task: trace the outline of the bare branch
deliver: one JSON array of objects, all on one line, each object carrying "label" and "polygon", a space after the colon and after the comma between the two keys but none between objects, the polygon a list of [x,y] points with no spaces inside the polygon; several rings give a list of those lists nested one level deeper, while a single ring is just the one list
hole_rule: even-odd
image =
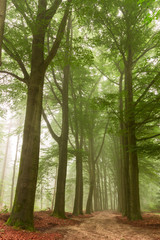
[{"label": "bare branch", "polygon": [[12,50],[11,50],[7,47],[5,43],[3,43],[4,49],[11,58],[15,60],[18,64],[23,73],[24,77],[28,82],[29,78],[29,75],[25,67],[23,61],[22,63],[21,57],[20,57],[12,43],[5,37],[4,40],[11,46]]},{"label": "bare branch", "polygon": [[114,81],[110,78],[107,76],[106,75],[101,69],[94,64],[95,68],[105,77],[111,82],[117,85],[120,85],[118,83]]},{"label": "bare branch", "polygon": [[27,82],[25,78],[22,78],[13,73],[6,71],[2,71],[4,70],[0,71],[0,73],[4,73],[8,75],[10,75],[15,78],[26,84],[27,84]]},{"label": "bare branch", "polygon": [[24,18],[28,26],[28,28],[29,26],[31,30],[33,33],[33,28],[32,24],[29,19],[27,15],[26,14],[26,13],[23,8],[22,5],[23,7],[23,3],[21,0],[21,5],[17,3],[19,2],[16,0],[12,0],[12,2],[16,8]]},{"label": "bare branch", "polygon": [[52,85],[49,79],[47,78],[49,77],[46,77],[48,82],[49,82],[50,87],[51,91],[58,103],[62,106],[62,102],[61,101],[58,97],[54,90]]},{"label": "bare branch", "polygon": [[157,137],[158,136],[160,136],[160,132],[159,134],[156,134],[149,137],[145,137],[140,139],[137,139],[137,141],[141,141],[146,140]]},{"label": "bare branch", "polygon": [[[48,66],[52,60],[55,56],[57,52],[59,47],[64,34],[65,29],[67,20],[68,18],[70,4],[67,4],[65,12],[60,24],[59,27],[56,38],[51,49],[49,54],[44,63],[45,68],[46,70]],[[67,1],[70,2],[70,0]]]},{"label": "bare branch", "polygon": [[152,46],[150,46],[150,47],[145,49],[133,62],[133,64],[137,63],[139,59],[143,57],[146,53],[153,49],[158,45],[156,44]]},{"label": "bare branch", "polygon": [[54,69],[52,69],[52,73],[54,81],[57,87],[61,94],[62,94],[62,89],[58,82],[57,81],[56,75],[55,74]]},{"label": "bare branch", "polygon": [[59,123],[54,116],[49,106],[47,105],[48,110],[49,109],[51,116],[52,114],[53,119],[57,125],[60,130],[62,130],[62,128]]},{"label": "bare branch", "polygon": [[60,137],[56,135],[56,134],[53,130],[51,125],[48,119],[46,114],[45,113],[43,107],[42,110],[42,114],[45,121],[47,125],[49,131],[51,135],[58,144],[60,144]]},{"label": "bare branch", "polygon": [[147,93],[150,88],[160,77],[160,71],[155,77],[146,88],[142,94],[137,100],[135,103],[135,107]]},{"label": "bare branch", "polygon": [[34,22],[34,19],[33,14],[29,5],[27,1],[28,0],[25,0],[26,5],[29,13],[30,13],[30,16],[33,22]]},{"label": "bare branch", "polygon": [[103,148],[105,140],[105,138],[107,131],[109,123],[109,118],[106,124],[105,129],[103,136],[102,142],[97,156],[95,160],[95,164],[97,162],[99,158]]}]

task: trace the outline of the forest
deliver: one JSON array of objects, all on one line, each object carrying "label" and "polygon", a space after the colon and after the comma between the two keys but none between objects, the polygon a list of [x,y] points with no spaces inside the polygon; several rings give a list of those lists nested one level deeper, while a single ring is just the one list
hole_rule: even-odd
[{"label": "forest", "polygon": [[[149,221],[158,228],[156,237],[133,238],[122,235],[122,239],[160,239],[160,227],[160,184],[160,56],[160,7],[158,0],[51,0],[0,0],[0,174],[0,226],[3,221],[2,233],[10,231],[15,228],[28,234],[38,229],[36,221],[43,219],[51,225],[75,225],[78,221],[82,221],[84,225],[99,218],[106,219],[114,218],[112,214],[116,214],[117,221],[134,225]],[[0,231],[0,239],[41,239],[40,236],[27,238],[23,237],[6,238]],[[107,239],[106,235],[96,235],[85,239]],[[71,236],[63,239],[84,239]],[[55,235],[46,239],[60,239]]]}]

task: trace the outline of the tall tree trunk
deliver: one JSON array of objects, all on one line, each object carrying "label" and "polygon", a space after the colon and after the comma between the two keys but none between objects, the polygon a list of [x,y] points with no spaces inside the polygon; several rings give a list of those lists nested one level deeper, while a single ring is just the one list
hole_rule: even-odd
[{"label": "tall tree trunk", "polygon": [[41,180],[40,191],[40,201],[41,211],[43,208],[43,184]]},{"label": "tall tree trunk", "polygon": [[104,182],[104,210],[108,210],[108,193],[107,178],[107,174],[105,162],[104,157],[102,157],[103,167]]},{"label": "tall tree trunk", "polygon": [[111,182],[111,178],[112,177],[108,176],[109,188],[110,202],[110,209],[113,210],[113,202],[112,189]]},{"label": "tall tree trunk", "polygon": [[11,212],[13,201],[14,190],[15,176],[16,170],[16,166],[18,155],[18,150],[20,137],[20,133],[17,138],[17,142],[16,149],[15,158],[13,168],[12,183],[11,187],[11,191],[10,206],[10,210]]},{"label": "tall tree trunk", "polygon": [[0,187],[0,208],[2,207],[3,203],[4,186],[4,181],[6,169],[7,163],[8,154],[9,146],[10,133],[11,129],[11,122],[10,120],[9,127],[9,128],[7,140],[5,152],[3,165],[1,178]]},{"label": "tall tree trunk", "polygon": [[89,192],[87,202],[86,209],[86,213],[89,214],[93,211],[92,201],[93,197],[94,190],[95,186],[95,168],[94,153],[94,149],[93,138],[92,133],[89,140],[89,162],[90,168],[89,166],[90,172],[89,170],[90,179]]},{"label": "tall tree trunk", "polygon": [[95,181],[94,194],[94,211],[98,211],[99,200],[98,187],[97,174],[95,174]]},{"label": "tall tree trunk", "polygon": [[75,196],[74,205],[73,214],[77,216],[77,215],[82,214],[83,214],[83,183],[82,166],[82,149],[78,149],[80,148],[76,149],[77,153],[76,151],[76,185]]},{"label": "tall tree trunk", "polygon": [[[44,72],[40,63],[39,66],[33,66],[28,89],[28,94],[26,114],[25,120],[23,140],[19,173],[18,178],[16,191],[14,203],[12,210],[11,215],[8,221],[9,225],[19,226],[23,228],[33,229],[33,214],[35,195],[37,179],[38,171],[39,154],[40,138],[40,126],[41,120],[42,100],[43,90]],[[36,58],[35,57],[35,61],[33,65],[37,64]],[[37,59],[39,59],[39,56],[37,56]]]},{"label": "tall tree trunk", "polygon": [[98,194],[97,195],[97,201],[98,199],[97,203],[98,201],[97,208],[98,209],[94,209],[100,211],[102,210],[102,201],[101,186],[101,180],[100,175],[99,166],[100,165],[96,164],[96,168],[97,172],[96,170],[97,182],[96,180],[97,184],[97,190]]},{"label": "tall tree trunk", "polygon": [[67,35],[66,42],[65,63],[66,64],[64,68],[64,75],[62,93],[62,129],[59,146],[59,165],[58,169],[57,186],[55,205],[53,213],[53,215],[58,217],[65,218],[65,188],[66,182],[67,162],[67,154],[68,136],[68,132],[69,128],[68,123],[68,89],[70,74],[69,54],[68,53],[70,50],[70,20],[68,20]]},{"label": "tall tree trunk", "polygon": [[[121,190],[122,188],[121,195],[121,211],[123,215],[124,216],[128,216],[126,217],[130,218],[130,189],[129,170],[129,156],[128,145],[127,124],[126,117],[127,113],[125,108],[125,117],[124,114],[124,109],[123,90],[123,74],[122,72],[119,81],[119,101],[120,121],[120,129],[121,133],[120,138],[120,153],[121,177]],[[127,104],[127,100],[125,97],[125,105]],[[125,87],[125,94],[127,90],[125,85]]]},{"label": "tall tree trunk", "polygon": [[4,28],[5,17],[6,13],[6,8],[7,0],[0,0],[0,67],[2,63],[1,59],[2,47],[3,38]]},{"label": "tall tree trunk", "polygon": [[[76,181],[75,198],[74,203],[73,214],[76,215],[83,214],[83,163],[82,159],[83,141],[83,124],[82,119],[78,119],[77,116],[77,106],[76,97],[74,93],[72,93],[74,100],[74,105],[75,123],[75,135],[76,153]],[[80,100],[80,115],[82,118],[82,98],[81,87],[79,88]],[[73,83],[72,85],[72,91],[73,89]]]},{"label": "tall tree trunk", "polygon": [[125,213],[125,209],[127,209],[125,202],[126,193],[125,195],[125,193],[128,188],[126,185],[128,181],[125,182],[125,177],[126,175],[124,171],[124,157],[125,159],[124,152],[124,133],[124,115],[123,110],[124,112],[123,95],[123,75],[122,72],[119,81],[119,103],[120,121],[120,155],[120,178],[121,192],[121,196],[118,197],[120,198],[119,200],[120,202],[118,211],[119,210],[124,215],[128,215],[126,214]]},{"label": "tall tree trunk", "polygon": [[[75,134],[76,154],[76,181],[75,196],[73,212],[74,216],[75,215],[83,214],[83,162],[82,158],[83,142],[83,126],[82,119],[78,119],[77,114],[77,105],[75,93],[72,93],[74,101],[74,105],[75,123]],[[82,117],[82,97],[81,88],[79,88],[80,100],[80,107],[79,105],[80,111],[80,116]],[[72,86],[72,91],[74,90],[73,87],[73,83]]]},{"label": "tall tree trunk", "polygon": [[[125,79],[126,99],[126,119],[127,131],[128,141],[129,161],[129,165],[130,185],[130,214],[129,219],[134,220],[141,219],[140,207],[139,190],[139,178],[137,149],[136,145],[135,126],[135,121],[134,106],[133,97],[132,76],[132,49],[130,45],[128,48],[128,57],[127,61],[125,65]],[[130,39],[130,28],[128,31],[128,42]]]},{"label": "tall tree trunk", "polygon": [[53,209],[55,202],[56,191],[57,181],[58,172],[58,168],[56,165],[56,169],[55,182],[53,192],[52,200],[51,207],[52,212],[53,210]]},{"label": "tall tree trunk", "polygon": [[104,202],[104,191],[105,193],[104,186],[104,174],[103,169],[103,165],[101,162],[100,168],[101,182],[101,191],[102,203],[101,201],[102,210],[104,210],[105,203]]}]

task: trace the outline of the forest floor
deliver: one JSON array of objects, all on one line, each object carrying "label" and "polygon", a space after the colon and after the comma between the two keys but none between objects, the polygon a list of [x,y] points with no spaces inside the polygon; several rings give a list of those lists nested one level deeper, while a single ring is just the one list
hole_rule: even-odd
[{"label": "forest floor", "polygon": [[71,240],[82,240],[80,239],[89,240],[152,240],[160,240],[160,215],[153,213],[143,213],[143,220],[135,221],[128,221],[126,218],[115,212],[110,211],[96,212],[91,215],[87,215],[75,217],[70,214],[67,214],[68,219],[58,219],[50,216],[51,212],[47,211],[42,211],[40,212],[35,212],[34,217],[35,228],[36,232],[30,232],[23,230],[15,229],[12,227],[5,225],[5,223],[9,216],[9,214],[0,214],[0,240],[58,240],[62,239]]}]

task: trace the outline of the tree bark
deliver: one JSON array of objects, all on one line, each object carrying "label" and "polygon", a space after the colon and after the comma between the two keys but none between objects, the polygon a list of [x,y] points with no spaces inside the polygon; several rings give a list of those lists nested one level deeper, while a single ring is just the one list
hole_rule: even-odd
[{"label": "tree bark", "polygon": [[53,210],[53,209],[55,202],[56,190],[57,182],[58,168],[56,165],[56,171],[55,178],[55,182],[53,192],[52,200],[51,207],[52,212]]},{"label": "tree bark", "polygon": [[132,67],[133,63],[132,56],[132,48],[130,44],[131,43],[131,39],[130,30],[128,26],[128,44],[129,42],[128,51],[128,55],[127,60],[125,64],[125,79],[126,99],[126,107],[126,121],[128,142],[129,160],[129,166],[130,186],[130,214],[129,219],[134,220],[141,219],[140,207],[139,190],[139,178],[138,163],[137,148],[136,144],[135,127],[135,121],[134,106],[133,97],[132,76]]},{"label": "tree bark", "polygon": [[102,155],[103,168],[104,182],[104,210],[108,210],[108,193],[107,178],[107,174],[105,160],[103,156]]},{"label": "tree bark", "polygon": [[2,207],[3,203],[3,197],[4,191],[3,193],[4,189],[4,181],[6,169],[7,163],[8,154],[9,146],[10,133],[11,129],[11,121],[9,124],[9,128],[7,140],[5,152],[4,159],[3,167],[2,172],[0,186],[0,208]]},{"label": "tree bark", "polygon": [[112,189],[111,182],[111,178],[112,177],[108,176],[109,189],[110,203],[110,209],[113,210],[113,202]]},{"label": "tree bark", "polygon": [[15,180],[16,166],[18,155],[18,150],[20,137],[20,133],[17,138],[16,152],[15,157],[13,168],[12,183],[11,187],[11,191],[10,206],[10,210],[11,212],[13,201],[14,187]]},{"label": "tree bark", "polygon": [[92,200],[95,186],[95,168],[94,153],[94,149],[93,138],[92,133],[89,140],[89,173],[90,179],[89,192],[87,201],[86,210],[86,214],[91,214],[91,213],[93,210]]},{"label": "tree bark", "polygon": [[1,57],[2,51],[3,34],[4,32],[4,26],[5,20],[6,10],[7,0],[0,0],[0,67],[2,63]]},{"label": "tree bark", "polygon": [[[73,214],[76,215],[83,214],[83,163],[82,158],[83,140],[83,124],[81,119],[80,118],[80,122],[77,117],[77,113],[76,98],[74,98],[74,106],[75,122],[75,134],[76,154],[76,181],[75,198],[74,203]],[[81,93],[81,89],[79,89],[80,97],[80,114],[82,117],[82,104]],[[73,91],[73,87],[72,85],[72,89]],[[73,96],[74,97],[74,93]]]},{"label": "tree bark", "polygon": [[33,214],[35,195],[37,179],[38,171],[39,154],[40,138],[40,126],[41,120],[42,100],[43,90],[44,72],[41,64],[37,64],[37,59],[39,60],[39,53],[37,58],[34,58],[33,65],[39,65],[37,66],[32,66],[32,70],[30,79],[30,83],[28,89],[28,94],[26,114],[25,120],[23,140],[19,172],[15,197],[14,204],[12,210],[11,215],[8,221],[8,224],[27,229],[33,230]]},{"label": "tree bark", "polygon": [[[121,177],[121,211],[123,215],[124,216],[128,216],[126,217],[130,218],[130,193],[129,174],[129,160],[128,143],[126,121],[124,114],[124,109],[123,90],[123,76],[122,72],[119,81],[119,101],[120,121],[120,129],[121,133],[120,138],[120,144],[121,148],[120,149],[120,153]],[[127,116],[126,110],[125,108],[125,113]],[[127,100],[125,99],[126,104],[127,104]],[[125,86],[125,92],[127,91]]]},{"label": "tree bark", "polygon": [[68,136],[69,127],[68,122],[68,88],[70,76],[70,72],[69,55],[68,53],[70,48],[70,20],[68,20],[67,34],[66,41],[65,63],[66,64],[64,68],[64,75],[62,91],[62,129],[59,146],[59,164],[58,168],[57,187],[55,205],[53,213],[53,216],[56,216],[61,218],[65,218],[65,188],[66,182],[67,162],[67,156]]},{"label": "tree bark", "polygon": [[74,205],[73,214],[77,216],[80,214],[83,214],[83,183],[82,166],[82,149],[76,149],[77,153],[76,151],[76,185],[75,196]]}]

